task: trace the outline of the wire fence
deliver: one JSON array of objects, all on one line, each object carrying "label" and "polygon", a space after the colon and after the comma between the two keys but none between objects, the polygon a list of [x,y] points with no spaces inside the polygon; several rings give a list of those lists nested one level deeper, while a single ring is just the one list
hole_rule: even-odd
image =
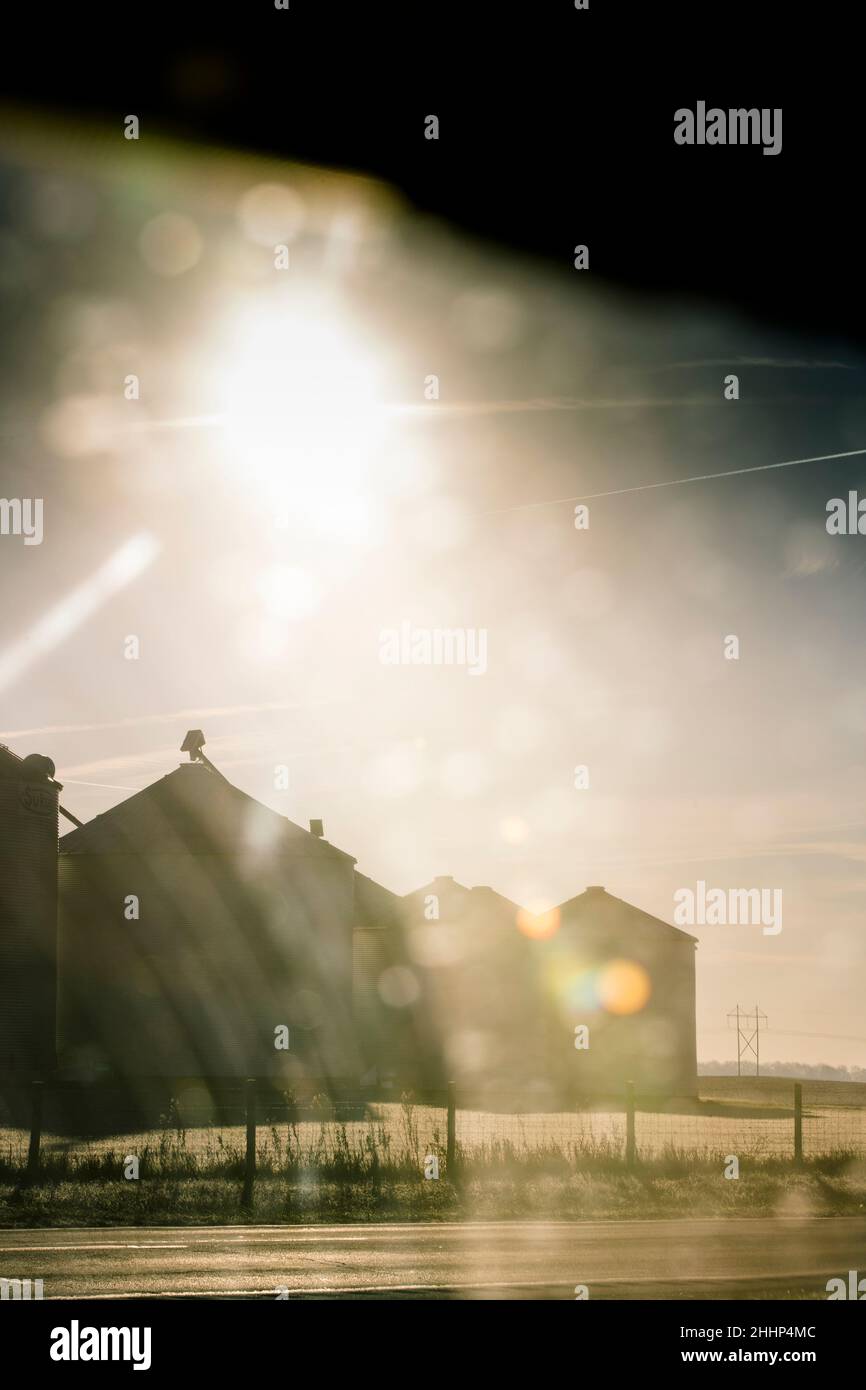
[{"label": "wire fence", "polygon": [[433,1157],[453,1177],[462,1163],[477,1169],[485,1163],[552,1161],[580,1166],[636,1164],[674,1157],[689,1164],[728,1158],[803,1161],[835,1157],[866,1158],[866,1104],[822,1105],[804,1099],[799,1083],[770,1103],[635,1096],[630,1087],[622,1097],[573,1109],[543,1110],[518,1097],[498,1100],[496,1109],[471,1105],[456,1090],[420,1100],[407,1095],[400,1101],[319,1098],[303,1103],[273,1098],[251,1081],[218,1107],[170,1104],[155,1123],[142,1124],[139,1111],[112,1106],[110,1119],[101,1125],[90,1107],[87,1126],[44,1124],[46,1090],[30,1089],[30,1124],[21,1123],[21,1096],[16,1107],[20,1122],[0,1125],[0,1178],[55,1179],[117,1176],[134,1160],[137,1177],[219,1175],[240,1177],[305,1169],[327,1170],[335,1178],[387,1171],[419,1174]]}]

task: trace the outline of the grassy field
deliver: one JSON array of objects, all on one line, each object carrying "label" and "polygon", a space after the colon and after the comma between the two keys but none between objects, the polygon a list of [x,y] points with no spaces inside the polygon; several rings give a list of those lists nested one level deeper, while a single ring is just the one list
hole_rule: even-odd
[{"label": "grassy field", "polygon": [[[794,1083],[791,1079],[779,1077],[763,1077],[708,1076],[698,1078],[701,1099],[763,1105],[790,1105]],[[819,1081],[801,1081],[804,1104],[828,1107],[855,1107],[866,1108],[866,1083]]]},{"label": "grassy field", "polygon": [[0,1224],[5,1227],[62,1227],[138,1225],[270,1223],[291,1222],[330,1224],[334,1222],[535,1219],[613,1219],[617,1218],[865,1214],[866,1180],[761,1173],[745,1183],[723,1183],[718,1174],[675,1179],[581,1175],[538,1177],[513,1174],[507,1180],[486,1178],[457,1193],[446,1183],[395,1182],[387,1184],[318,1182],[295,1184],[268,1178],[258,1182],[253,1206],[245,1216],[239,1215],[237,1182],[210,1179],[146,1184],[64,1183],[30,1189],[23,1197],[0,1184]]}]

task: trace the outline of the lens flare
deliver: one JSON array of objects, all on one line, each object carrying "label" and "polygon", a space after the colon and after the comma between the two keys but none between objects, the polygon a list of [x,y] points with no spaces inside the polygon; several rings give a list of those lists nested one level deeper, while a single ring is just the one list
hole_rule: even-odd
[{"label": "lens flare", "polygon": [[581,1013],[599,1008],[600,999],[600,973],[597,969],[587,968],[572,972],[560,982],[560,991],[562,999],[570,1013]]},{"label": "lens flare", "polygon": [[524,935],[532,939],[544,940],[553,937],[560,927],[560,916],[558,908],[553,907],[544,911],[532,912],[527,909],[521,908],[517,915],[516,921],[519,929]]},{"label": "lens flare", "polygon": [[608,963],[601,972],[598,982],[598,996],[601,1003],[608,1012],[623,1015],[639,1012],[647,1003],[652,990],[648,973],[638,962],[621,959]]}]

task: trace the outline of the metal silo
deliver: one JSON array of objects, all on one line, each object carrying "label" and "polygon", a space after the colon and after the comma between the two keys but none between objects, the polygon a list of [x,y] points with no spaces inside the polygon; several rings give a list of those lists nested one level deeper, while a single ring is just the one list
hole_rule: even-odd
[{"label": "metal silo", "polygon": [[0,744],[0,1077],[10,1080],[26,1080],[44,1075],[55,1068],[55,1018],[57,931],[58,783],[53,779],[54,765],[49,758],[36,755],[21,759]]}]

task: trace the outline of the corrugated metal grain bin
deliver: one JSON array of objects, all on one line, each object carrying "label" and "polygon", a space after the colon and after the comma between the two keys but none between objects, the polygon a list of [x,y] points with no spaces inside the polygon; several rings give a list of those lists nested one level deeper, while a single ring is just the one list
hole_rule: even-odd
[{"label": "corrugated metal grain bin", "polygon": [[36,1078],[54,1069],[57,919],[58,787],[52,776],[54,768],[49,759],[35,756],[22,760],[0,745],[0,1077],[14,1081]]},{"label": "corrugated metal grain bin", "polygon": [[354,1078],[357,1072],[352,1015],[353,858],[252,799],[203,762],[193,760],[61,839],[58,1037],[63,1074],[84,1079],[208,1078],[215,1081],[257,1074],[285,1088]]}]

